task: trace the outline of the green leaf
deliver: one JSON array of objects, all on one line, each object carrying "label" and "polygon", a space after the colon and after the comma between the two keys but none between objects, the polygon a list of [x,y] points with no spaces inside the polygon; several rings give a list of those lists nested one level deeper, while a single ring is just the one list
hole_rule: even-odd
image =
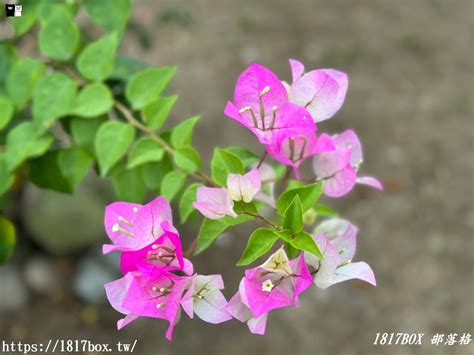
[{"label": "green leaf", "polygon": [[260,158],[254,153],[251,151],[245,148],[234,146],[236,147],[229,147],[225,150],[234,154],[240,158],[246,168],[259,161]]},{"label": "green leaf", "polygon": [[176,166],[184,171],[188,173],[194,173],[199,170],[201,165],[201,161],[199,156],[197,152],[191,147],[185,147],[176,150],[174,156],[173,156]]},{"label": "green leaf", "polygon": [[186,179],[186,174],[182,172],[178,171],[171,171],[165,175],[162,181],[160,190],[162,195],[170,201],[174,198],[179,191],[180,191],[184,184]]},{"label": "green leaf", "polygon": [[113,74],[115,55],[118,44],[118,37],[116,33],[111,33],[88,45],[81,53],[76,61],[76,65],[80,73],[89,80],[94,81],[101,81]]},{"label": "green leaf", "polygon": [[95,117],[99,115],[104,114],[110,110],[113,105],[113,98],[111,93],[107,86],[100,83],[96,83],[84,87],[79,93],[77,97],[75,106],[72,112],[81,117],[87,117],[85,118]]},{"label": "green leaf", "polygon": [[4,128],[10,121],[13,116],[14,112],[14,107],[12,102],[8,97],[0,95],[0,130]]},{"label": "green leaf", "polygon": [[338,212],[331,208],[327,206],[320,204],[316,204],[314,207],[315,212],[320,216],[335,217],[336,217],[340,214]]},{"label": "green leaf", "polygon": [[133,75],[127,84],[125,93],[128,100],[134,109],[139,109],[149,104],[157,99],[174,75],[176,71],[176,67],[163,67],[161,68],[147,68]]},{"label": "green leaf", "polygon": [[59,150],[53,150],[31,161],[28,177],[31,182],[42,189],[50,189],[59,192],[72,194],[73,189],[70,183],[63,175],[60,168],[59,169],[58,158]]},{"label": "green leaf", "polygon": [[33,122],[30,121],[24,122],[14,127],[8,134],[6,140],[6,153],[5,157],[8,171],[12,171],[22,163],[26,159],[39,156],[45,153],[53,141],[53,137],[48,134],[44,136],[40,137],[38,127]]},{"label": "green leaf", "polygon": [[32,109],[33,113],[33,119],[45,128],[49,128],[53,124],[55,120],[69,113],[74,104],[77,86],[75,81],[63,74],[58,72],[55,72],[49,75],[43,75],[39,80],[34,90],[33,97],[33,105]]},{"label": "green leaf", "polygon": [[249,239],[248,243],[244,252],[237,264],[237,266],[244,266],[249,264],[253,262],[263,255],[267,253],[272,247],[278,237],[272,230],[263,228],[259,228],[253,232]]},{"label": "green leaf", "polygon": [[298,234],[297,234],[295,238],[290,241],[290,245],[299,250],[302,250],[313,254],[319,257],[319,258],[323,258],[322,254],[319,248],[309,233],[303,231]]},{"label": "green leaf", "polygon": [[181,224],[184,224],[189,217],[195,209],[194,210],[193,204],[196,200],[196,194],[198,188],[204,186],[204,185],[198,183],[194,183],[189,186],[184,192],[181,198],[179,206],[180,212],[180,216]]},{"label": "green leaf", "polygon": [[279,231],[275,231],[275,233],[278,237],[286,242],[290,242],[293,237],[293,233],[290,231],[292,230],[284,229],[286,230]]},{"label": "green leaf", "polygon": [[295,248],[289,243],[285,243],[285,249],[289,259],[293,259],[297,257],[299,254],[299,250]]},{"label": "green leaf", "polygon": [[157,162],[162,160],[164,155],[164,151],[160,144],[154,140],[148,137],[144,137],[137,140],[130,153],[128,157],[128,161],[127,168],[129,169],[150,162]]},{"label": "green leaf", "polygon": [[166,97],[161,97],[147,105],[142,110],[143,115],[145,124],[152,130],[156,130],[160,129],[168,117],[168,116],[177,100],[178,96],[168,96]]},{"label": "green leaf", "polygon": [[141,171],[142,169],[142,175],[147,188],[153,191],[157,194],[159,194],[159,190],[162,181],[165,175],[169,172],[173,170],[173,166],[171,161],[168,156],[165,155],[163,159],[159,162],[149,163],[143,165]]},{"label": "green leaf", "polygon": [[7,219],[3,217],[0,217],[0,264],[5,263],[11,256],[13,252],[13,249],[16,243],[16,235],[14,225]]},{"label": "green leaf", "polygon": [[282,225],[284,229],[289,229],[295,234],[301,232],[303,228],[303,212],[301,203],[300,199],[298,195],[296,195],[291,203],[285,211],[283,216],[283,220]]},{"label": "green leaf", "polygon": [[213,220],[205,218],[200,228],[199,234],[194,254],[195,255],[199,254],[205,250],[218,238],[228,229],[229,229],[229,225],[224,223],[219,220]]},{"label": "green leaf", "polygon": [[58,159],[58,165],[61,173],[68,182],[72,189],[73,192],[76,188],[87,175],[93,163],[93,160],[89,154],[84,150],[78,147],[74,147],[65,149],[59,151],[57,159]]},{"label": "green leaf", "polygon": [[95,156],[95,152],[94,143],[96,134],[99,128],[103,123],[107,121],[107,117],[100,117],[91,119],[75,118],[77,117],[71,119],[70,125],[70,129],[73,140],[76,146],[83,148],[87,151],[90,155]]},{"label": "green leaf", "polygon": [[141,167],[133,169],[120,169],[113,177],[113,183],[115,191],[119,199],[124,201],[138,203],[143,203],[145,197],[146,191],[146,187],[142,176]]},{"label": "green leaf", "polygon": [[230,173],[239,174],[243,174],[244,168],[242,161],[236,155],[225,150],[220,148],[215,148],[213,157],[211,163],[212,177],[218,184],[222,186],[226,186],[227,180],[227,175]]},{"label": "green leaf", "polygon": [[199,116],[195,116],[185,120],[178,125],[172,129],[171,134],[171,138],[170,136],[172,146],[178,149],[179,148],[187,147],[192,145],[192,136],[195,125],[199,121],[200,117]]},{"label": "green leaf", "polygon": [[14,177],[8,170],[6,161],[5,157],[6,157],[5,153],[0,153],[0,196],[1,196],[10,188],[13,183],[14,179]]},{"label": "green leaf", "polygon": [[6,89],[8,94],[14,103],[18,110],[20,110],[26,106],[32,95],[36,84],[44,70],[44,65],[38,61],[30,58],[25,58],[17,61],[8,73],[6,80]]},{"label": "green leaf", "polygon": [[117,79],[124,81],[128,81],[133,74],[148,67],[148,64],[142,61],[132,57],[123,56],[117,55],[114,61],[114,68],[110,78]]},{"label": "green leaf", "polygon": [[93,20],[94,20],[108,31],[117,31],[118,33],[122,33],[127,23],[131,10],[131,5],[130,0],[84,0],[84,5],[86,10]]},{"label": "green leaf", "polygon": [[0,92],[2,92],[2,88],[6,79],[7,75],[10,71],[16,59],[15,48],[11,42],[0,41]]},{"label": "green leaf", "polygon": [[319,198],[321,194],[322,190],[322,182],[318,182],[303,187],[291,189],[284,192],[278,199],[276,203],[277,209],[279,214],[282,215],[289,205],[293,200],[295,196],[299,196],[301,203],[303,212],[305,212],[315,204]]},{"label": "green leaf", "polygon": [[135,130],[133,126],[123,123],[115,121],[109,121],[102,124],[99,129],[95,138],[95,149],[101,176],[106,176],[110,170],[127,152],[135,136]]},{"label": "green leaf", "polygon": [[38,42],[40,50],[44,55],[57,60],[65,61],[70,59],[74,55],[79,43],[80,34],[71,14],[65,6],[58,5],[51,8],[52,10],[47,19],[42,24]]},{"label": "green leaf", "polygon": [[15,31],[16,36],[20,36],[27,32],[33,25],[36,20],[36,12],[39,1],[37,0],[22,0],[21,2],[22,8],[22,12],[20,17],[15,17],[11,18],[11,23]]}]

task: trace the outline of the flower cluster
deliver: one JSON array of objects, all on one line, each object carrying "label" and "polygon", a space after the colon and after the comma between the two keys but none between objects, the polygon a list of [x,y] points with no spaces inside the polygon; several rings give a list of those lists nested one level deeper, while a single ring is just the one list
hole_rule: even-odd
[{"label": "flower cluster", "polygon": [[105,208],[105,229],[113,244],[103,246],[104,253],[116,250],[121,252],[121,270],[124,275],[121,279],[106,284],[105,289],[110,303],[116,310],[126,315],[117,325],[119,330],[140,316],[164,319],[168,321],[169,325],[166,335],[171,340],[174,325],[179,319],[181,306],[192,319],[193,314],[210,323],[221,323],[232,318],[225,309],[227,303],[220,290],[224,287],[221,275],[206,276],[194,274],[192,262],[183,257],[182,246],[179,234],[172,224],[172,214],[169,202],[164,197],[158,197],[146,205],[121,202],[115,202]]},{"label": "flower cluster", "polygon": [[265,146],[267,153],[279,162],[293,168],[296,178],[299,178],[299,168],[307,158],[314,157],[313,166],[317,178],[325,181],[324,194],[333,197],[338,197],[346,194],[352,189],[356,182],[382,189],[382,185],[374,177],[356,177],[357,170],[362,161],[361,145],[356,134],[350,130],[340,135],[331,136],[325,133],[317,135],[317,123],[331,118],[341,107],[344,101],[348,86],[348,79],[345,73],[331,69],[320,69],[305,73],[303,64],[295,60],[290,60],[293,82],[289,86],[268,69],[256,63],[250,65],[240,76],[235,87],[234,100],[225,107],[225,114],[248,128]]},{"label": "flower cluster", "polygon": [[[185,191],[180,207],[188,211],[192,206],[205,217],[196,245],[204,238],[205,248],[229,227],[257,218],[272,228],[258,228],[250,237],[245,251],[238,265],[248,265],[270,251],[278,239],[283,242],[262,265],[245,270],[237,292],[228,301],[223,294],[224,284],[221,275],[200,275],[195,272],[193,265],[183,254],[180,234],[173,224],[171,207],[168,200],[161,196],[145,205],[122,202],[115,202],[105,208],[105,229],[113,244],[104,245],[103,252],[120,251],[121,256],[120,266],[124,277],[105,285],[107,296],[112,306],[126,316],[117,323],[119,330],[140,316],[164,319],[170,323],[165,337],[171,339],[174,326],[179,321],[182,308],[190,318],[196,316],[209,323],[218,324],[234,318],[247,324],[251,333],[264,334],[269,313],[279,308],[299,306],[299,296],[313,285],[322,289],[349,279],[359,279],[375,286],[375,278],[371,267],[366,262],[351,262],[355,254],[358,228],[346,220],[334,217],[324,220],[316,226],[311,234],[304,231],[304,224],[313,224],[319,213],[315,206],[322,192],[329,197],[337,197],[347,194],[358,183],[382,189],[381,183],[373,177],[358,177],[358,170],[362,161],[362,148],[357,136],[351,129],[335,135],[317,134],[317,124],[332,117],[343,104],[348,85],[347,74],[331,69],[314,70],[304,74],[304,66],[298,61],[290,60],[293,77],[292,85],[288,85],[266,68],[254,63],[238,78],[233,101],[226,104],[225,113],[249,129],[265,147],[266,152],[258,163],[253,160],[244,165],[238,156],[230,152],[224,153],[228,156],[212,166],[214,176],[203,179],[212,187],[199,185],[191,192],[192,202]],[[287,182],[290,174],[278,177],[274,166],[263,162],[268,153],[298,179],[300,166],[308,157],[313,159],[314,180],[307,186],[297,181],[292,181],[276,201],[274,194],[274,184],[279,180]],[[259,213],[259,209],[266,205],[274,209],[280,216],[275,222]],[[250,218],[238,218],[240,214]]]},{"label": "flower cluster", "polygon": [[116,310],[126,316],[116,324],[119,330],[140,316],[164,319],[170,323],[165,336],[171,340],[174,326],[179,319],[181,307],[191,319],[195,314],[204,321],[215,324],[227,321],[233,317],[247,324],[252,333],[264,335],[268,314],[271,310],[291,306],[298,306],[298,296],[314,283],[317,287],[325,288],[335,283],[354,278],[358,278],[375,285],[375,279],[371,269],[365,262],[351,263],[355,251],[357,228],[343,219],[329,219],[316,228],[313,238],[323,252],[322,259],[310,253],[302,253],[291,261],[282,247],[260,266],[246,270],[238,291],[228,302],[221,291],[224,287],[221,275],[199,275],[194,273],[192,263],[183,257],[181,241],[178,233],[172,224],[170,205],[162,196],[145,205],[122,202],[115,202],[105,208],[105,230],[114,245],[104,245],[103,252],[121,251],[121,270],[125,276],[104,286],[110,303]]}]

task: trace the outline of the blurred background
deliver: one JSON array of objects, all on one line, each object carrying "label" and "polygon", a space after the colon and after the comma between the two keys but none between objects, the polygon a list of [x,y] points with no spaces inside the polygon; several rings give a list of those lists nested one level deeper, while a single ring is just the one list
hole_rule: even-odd
[{"label": "blurred background", "polygon": [[[243,145],[260,153],[261,147],[249,132],[222,114],[226,101],[232,98],[235,80],[252,60],[269,67],[283,79],[290,80],[289,58],[301,59],[307,69],[332,67],[349,73],[349,91],[344,107],[334,118],[319,125],[319,130],[334,133],[352,127],[361,137],[366,158],[361,172],[379,177],[387,188],[384,194],[358,186],[347,198],[324,201],[360,227],[356,260],[366,260],[375,271],[378,285],[375,289],[360,282],[348,282],[323,290],[312,288],[301,297],[301,308],[276,310],[270,314],[266,336],[250,335],[245,324],[235,321],[216,326],[182,316],[171,343],[164,338],[166,322],[142,318],[118,333],[114,325],[121,316],[106,303],[103,284],[119,276],[117,254],[104,257],[99,253],[106,238],[102,227],[103,207],[113,199],[109,188],[92,175],[74,197],[28,187],[19,198],[17,250],[9,264],[0,267],[0,338],[31,343],[57,339],[87,339],[97,343],[132,342],[138,338],[135,354],[302,354],[473,354],[473,345],[433,346],[429,340],[434,333],[474,333],[473,283],[474,174],[473,143],[473,65],[474,1],[468,0],[163,0],[134,1],[132,19],[119,52],[142,59],[153,65],[178,65],[178,72],[169,90],[181,96],[172,114],[170,125],[199,112],[202,117],[194,138],[205,163],[209,161],[214,146]],[[236,291],[243,270],[234,266],[244,248],[250,228],[235,228],[211,249],[192,260],[200,274],[223,273],[228,298]],[[424,332],[423,347],[372,346],[377,332]],[[180,231],[187,244],[196,234],[197,225]],[[23,43],[25,53],[33,50]]]}]

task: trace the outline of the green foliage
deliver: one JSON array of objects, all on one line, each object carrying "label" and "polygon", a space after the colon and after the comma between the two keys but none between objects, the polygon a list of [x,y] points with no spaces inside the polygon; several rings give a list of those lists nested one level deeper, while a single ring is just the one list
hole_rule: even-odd
[{"label": "green foliage", "polygon": [[143,137],[136,141],[129,155],[128,160],[127,168],[133,168],[140,165],[150,162],[158,162],[162,160],[164,155],[164,150],[161,145],[151,138]]},{"label": "green foliage", "polygon": [[283,228],[291,230],[294,235],[302,231],[303,227],[303,216],[302,205],[300,199],[298,195],[296,195],[284,213],[283,220],[282,224]]},{"label": "green foliage", "polygon": [[32,122],[25,122],[16,126],[8,133],[6,141],[6,147],[5,158],[7,169],[11,172],[27,159],[30,158],[39,156],[45,153],[53,141],[53,137],[48,134],[41,136],[38,131],[36,124]]},{"label": "green foliage", "polygon": [[7,219],[3,217],[0,217],[0,264],[4,263],[11,257],[16,241],[16,235],[14,225]]},{"label": "green foliage", "polygon": [[318,246],[317,245],[314,241],[310,234],[306,233],[308,232],[301,231],[301,232],[297,234],[294,238],[289,241],[290,245],[296,249],[308,252],[318,256],[318,257],[322,259],[323,257],[321,252]]},{"label": "green foliage", "polygon": [[172,129],[170,138],[172,146],[177,149],[190,146],[192,145],[192,137],[194,128],[196,124],[200,118],[199,116],[195,116],[185,120],[178,125]]},{"label": "green foliage", "polygon": [[119,199],[125,201],[137,203],[143,203],[146,191],[146,186],[143,180],[143,177],[141,173],[140,168],[130,169],[125,169],[121,167],[114,173],[113,178],[113,183],[115,191]]},{"label": "green foliage", "polygon": [[42,27],[39,36],[39,49],[44,55],[53,59],[64,61],[69,60],[74,54],[79,44],[80,36],[77,25],[73,22],[73,17],[66,7],[65,5],[55,5],[50,7],[48,15],[42,22]]},{"label": "green foliage", "polygon": [[8,73],[6,79],[6,89],[9,96],[14,103],[17,109],[20,110],[24,108],[32,96],[36,83],[41,76],[44,70],[44,65],[38,61],[30,58],[23,58],[16,62]]},{"label": "green foliage", "polygon": [[93,118],[97,116],[105,113],[109,111],[113,105],[113,98],[111,93],[107,86],[99,83],[95,83],[97,84],[92,84],[85,87],[78,94],[74,108],[73,113],[81,117],[89,118]]},{"label": "green foliage", "polygon": [[141,170],[143,179],[147,188],[153,191],[157,194],[160,194],[160,189],[161,183],[163,179],[166,174],[173,170],[173,166],[171,161],[168,156],[165,155],[163,159],[159,162],[149,163],[143,165]]},{"label": "green foliage", "polygon": [[135,136],[135,130],[133,126],[123,123],[115,121],[109,121],[102,124],[99,129],[95,138],[95,149],[101,176],[105,176],[110,170],[127,152]]},{"label": "green foliage", "polygon": [[2,129],[9,123],[13,116],[14,112],[14,107],[12,102],[9,97],[3,96],[0,95],[0,129]]},{"label": "green foliage", "polygon": [[45,189],[50,189],[58,192],[67,193],[72,193],[73,191],[72,187],[67,179],[63,175],[58,163],[59,150],[51,150],[45,154],[31,161],[28,177],[30,181],[38,187]]},{"label": "green foliage", "polygon": [[102,81],[111,75],[114,69],[115,54],[118,44],[118,37],[116,33],[111,33],[88,45],[81,53],[76,61],[76,65],[80,73],[89,80],[94,81]]},{"label": "green foliage", "polygon": [[211,163],[212,177],[218,184],[222,186],[226,186],[227,180],[227,175],[230,173],[244,174],[244,166],[242,162],[238,156],[230,152],[220,148],[215,148],[213,157]]},{"label": "green foliage", "polygon": [[59,151],[57,159],[57,162],[62,175],[66,180],[71,188],[72,193],[80,183],[87,175],[91,168],[93,163],[93,160],[89,153],[83,149],[78,147],[72,147]]},{"label": "green foliage", "polygon": [[133,75],[128,82],[125,93],[128,100],[134,109],[138,109],[142,108],[156,100],[172,78],[176,71],[176,67],[165,67],[163,68],[147,68]]},{"label": "green foliage", "polygon": [[196,255],[204,251],[231,226],[219,220],[212,220],[206,218],[203,222],[200,229],[198,238],[196,246],[194,253]]},{"label": "green foliage", "polygon": [[118,33],[122,33],[125,27],[131,12],[131,4],[130,0],[84,0],[84,5],[90,17],[98,23],[108,31],[117,31]]},{"label": "green foliage", "polygon": [[270,250],[278,238],[274,231],[270,229],[260,228],[253,232],[249,239],[248,243],[244,252],[237,264],[237,266],[244,266],[249,264],[256,260]]},{"label": "green foliage", "polygon": [[278,199],[276,203],[277,209],[279,214],[283,215],[286,210],[295,197],[298,196],[300,200],[303,212],[305,212],[309,209],[316,203],[320,196],[322,192],[322,182],[318,182],[306,186],[290,189],[284,192]]},{"label": "green foliage", "polygon": [[195,149],[189,146],[185,147],[179,149],[175,151],[174,157],[174,161],[177,167],[188,173],[194,173],[200,169],[201,165],[201,161],[199,156]]},{"label": "green foliage", "polygon": [[11,23],[14,29],[16,36],[20,36],[27,32],[34,24],[36,20],[36,13],[39,2],[38,0],[22,0],[21,5],[23,6],[22,11],[22,17],[13,17]]},{"label": "green foliage", "polygon": [[145,106],[142,110],[144,121],[149,128],[154,131],[160,129],[167,118],[177,100],[178,96],[168,96],[166,97],[160,97],[156,99],[156,100]]},{"label": "green foliage", "polygon": [[171,171],[165,175],[162,181],[160,190],[162,195],[170,201],[174,198],[184,185],[186,178],[186,174],[180,171]]},{"label": "green foliage", "polygon": [[33,105],[32,109],[33,115],[33,119],[37,122],[44,128],[48,128],[59,118],[69,113],[72,109],[75,102],[77,83],[69,77],[59,72],[55,72],[48,75],[43,75],[39,80],[34,90],[33,97]]},{"label": "green foliage", "polygon": [[95,149],[94,145],[96,133],[101,125],[108,119],[105,117],[99,117],[91,119],[86,119],[78,118],[74,117],[70,122],[70,131],[74,142],[76,146],[80,147],[87,151],[91,156],[95,156]]},{"label": "green foliage", "polygon": [[331,208],[325,205],[320,204],[316,204],[314,207],[314,209],[317,215],[329,217],[336,217],[340,214],[338,212]]},{"label": "green foliage", "polygon": [[196,200],[196,193],[198,188],[203,186],[205,186],[199,183],[195,183],[188,186],[184,192],[181,198],[179,206],[180,214],[180,220],[183,225],[189,217],[195,209],[194,210],[193,204]]},{"label": "green foliage", "polygon": [[253,164],[257,163],[259,161],[259,157],[254,153],[248,149],[240,147],[228,147],[226,150],[229,152],[234,154],[239,157],[244,165],[245,168],[247,168]]}]

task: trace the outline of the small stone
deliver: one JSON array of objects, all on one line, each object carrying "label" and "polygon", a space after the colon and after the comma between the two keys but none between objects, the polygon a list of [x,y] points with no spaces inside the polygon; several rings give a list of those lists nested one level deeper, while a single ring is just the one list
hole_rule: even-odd
[{"label": "small stone", "polygon": [[34,257],[27,261],[24,270],[24,276],[27,283],[30,288],[35,291],[40,293],[47,294],[53,291],[59,284],[59,275],[55,267],[46,259],[42,257]]},{"label": "small stone", "polygon": [[0,312],[10,312],[17,311],[21,309],[27,304],[28,300],[28,293],[20,274],[17,270],[10,266],[0,267]]},{"label": "small stone", "polygon": [[95,305],[100,305],[105,303],[106,297],[104,286],[105,284],[114,280],[117,278],[107,267],[94,257],[88,256],[79,263],[73,285],[74,291],[79,298],[85,302]]}]

